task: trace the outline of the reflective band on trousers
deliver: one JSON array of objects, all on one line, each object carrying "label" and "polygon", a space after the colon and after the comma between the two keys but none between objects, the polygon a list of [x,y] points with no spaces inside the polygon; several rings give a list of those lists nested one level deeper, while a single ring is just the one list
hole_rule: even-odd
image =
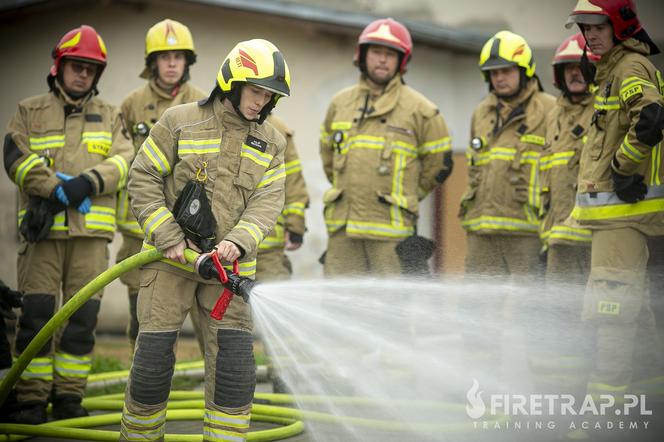
[{"label": "reflective band on trousers", "polygon": [[239,415],[233,415],[209,409],[205,409],[204,423],[208,423],[241,429],[249,429],[250,415],[243,414]]},{"label": "reflective band on trousers", "polygon": [[26,368],[20,376],[20,379],[25,380],[31,380],[36,379],[50,382],[53,378],[53,361],[52,357],[38,357],[32,359]]},{"label": "reflective band on trousers", "polygon": [[153,441],[163,437],[165,429],[166,413],[166,409],[161,410],[153,414],[144,416],[128,412],[126,405],[123,409],[122,420],[122,433],[127,440],[132,441]]},{"label": "reflective band on trousers", "polygon": [[244,442],[246,439],[243,433],[236,432],[223,430],[218,429],[209,427],[204,424],[203,435],[203,441],[218,442],[218,441],[239,442]]},{"label": "reflective band on trousers", "polygon": [[597,220],[619,218],[644,215],[652,213],[664,212],[664,186],[650,186],[644,200],[637,203],[630,204],[620,200],[614,192],[577,193],[576,200],[576,205],[572,212],[571,216],[575,219],[580,220]]},{"label": "reflective band on trousers", "polygon": [[54,371],[60,375],[66,377],[70,377],[87,378],[91,368],[91,358],[88,356],[78,356],[66,353],[56,352],[54,358]]}]

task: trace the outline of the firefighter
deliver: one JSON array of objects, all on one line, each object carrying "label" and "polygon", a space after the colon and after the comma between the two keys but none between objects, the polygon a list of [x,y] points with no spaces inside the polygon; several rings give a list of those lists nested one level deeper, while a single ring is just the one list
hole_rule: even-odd
[{"label": "firefighter", "polygon": [[[66,33],[52,52],[54,62],[47,78],[50,92],[20,102],[16,114],[10,122],[4,145],[4,161],[6,172],[19,189],[19,221],[21,237],[17,263],[18,289],[25,293],[15,341],[15,351],[18,356],[52,316],[60,301],[61,289],[63,303],[69,300],[77,291],[108,267],[108,242],[114,239],[116,192],[125,185],[133,152],[129,136],[119,115],[114,108],[97,97],[97,83],[106,65],[106,49],[100,35],[90,26],[83,25]],[[87,416],[87,411],[80,405],[90,368],[95,330],[102,292],[100,291],[75,312],[60,331],[36,354],[17,383],[16,390],[21,409],[15,420],[22,423],[40,424],[46,421],[46,406],[51,394],[55,419]]]},{"label": "firefighter", "polygon": [[545,279],[547,288],[537,302],[543,308],[531,309],[530,316],[534,318],[533,339],[529,360],[539,391],[581,391],[585,386],[588,365],[586,355],[587,340],[583,338],[587,327],[582,327],[579,313],[583,300],[582,290],[587,280],[590,263],[590,230],[566,226],[565,221],[574,207],[579,160],[594,109],[589,84],[593,75],[593,64],[599,58],[585,49],[586,43],[581,33],[577,33],[564,41],[557,49],[552,61],[554,86],[562,92],[549,116],[546,131],[546,145],[540,161],[541,180],[540,235],[547,260]]},{"label": "firefighter", "polygon": [[[564,41],[556,50],[553,61],[554,86],[562,92],[549,116],[549,121],[546,130],[546,146],[540,164],[542,184],[541,189],[542,194],[540,235],[547,253],[546,277],[548,281],[585,284],[590,266],[590,247],[591,232],[586,229],[566,226],[564,223],[574,207],[579,161],[593,112],[592,97],[588,87],[594,73],[593,65],[599,58],[590,51],[585,50],[586,44],[583,34],[577,33]],[[585,59],[583,67],[588,72],[584,75],[582,65],[585,51]]]},{"label": "firefighter", "polygon": [[[271,114],[267,119],[285,138],[287,143],[284,155],[285,173],[285,204],[275,226],[268,236],[260,243],[257,254],[255,279],[260,282],[284,280],[290,279],[292,274],[292,268],[290,260],[285,252],[297,250],[302,246],[305,230],[305,210],[308,206],[309,198],[302,172],[302,167],[293,138],[293,131],[287,127],[283,120]],[[201,324],[201,319],[196,310],[191,310],[190,315],[201,353],[205,354],[205,330]],[[285,383],[274,372],[270,371],[269,376],[272,380],[275,393],[286,393]]]},{"label": "firefighter", "polygon": [[481,51],[479,65],[489,89],[489,94],[474,111],[471,122],[471,139],[467,154],[469,170],[468,187],[461,200],[460,215],[467,237],[466,273],[496,275],[534,275],[537,271],[540,247],[538,235],[538,211],[540,206],[539,159],[545,143],[546,116],[554,104],[554,98],[543,92],[535,72],[536,66],[531,49],[524,38],[508,31],[500,31],[485,43]]},{"label": "firefighter", "polygon": [[[662,235],[664,231],[664,189],[661,184],[662,176],[661,145],[664,122],[664,80],[647,57],[660,52],[640,23],[633,0],[580,0],[570,15],[567,26],[578,24],[592,52],[602,58],[596,63],[594,111],[581,157],[575,206],[571,214],[573,224],[592,230],[591,268],[584,301],[583,318],[595,327],[597,336],[595,362],[587,388],[589,394],[622,394],[626,391],[637,391],[631,382],[661,374],[657,337],[646,284],[646,267],[649,256],[647,241],[648,235]],[[632,364],[633,358],[638,358],[639,364]]]},{"label": "firefighter", "polygon": [[[122,103],[121,109],[131,135],[136,152],[147,136],[150,129],[167,108],[180,104],[196,101],[205,98],[206,94],[188,82],[190,66],[196,62],[196,55],[190,30],[184,25],[174,20],[166,19],[157,23],[149,29],[146,36],[145,57],[145,67],[140,76],[148,81],[147,84],[131,92]],[[117,220],[118,228],[122,234],[122,244],[115,260],[119,262],[140,252],[144,235],[129,207],[128,193],[123,189],[118,196]],[[138,321],[136,315],[136,302],[139,289],[139,270],[134,270],[121,275],[120,280],[127,286],[129,303],[130,315],[127,333],[133,353],[134,346],[138,330]]]},{"label": "firefighter", "polygon": [[301,248],[305,231],[305,210],[310,202],[302,171],[302,167],[293,138],[293,133],[282,120],[272,114],[267,120],[285,137],[287,144],[285,154],[285,170],[286,174],[285,187],[285,204],[274,228],[259,246],[257,258],[256,281],[282,280],[291,278],[292,270],[291,262],[284,251],[293,251]]},{"label": "firefighter", "polygon": [[[221,322],[210,318],[210,313],[222,290],[220,283],[201,279],[185,261],[183,251],[188,247],[217,254],[220,260],[231,263],[239,259],[239,274],[249,277],[255,276],[257,247],[273,227],[283,207],[285,174],[284,153],[286,142],[276,129],[265,119],[280,97],[290,95],[290,73],[281,52],[267,40],[256,39],[237,43],[220,66],[215,87],[206,100],[167,109],[150,131],[131,168],[129,188],[131,206],[146,236],[144,248],[156,248],[164,253],[167,261],[150,264],[141,269],[137,310],[139,329],[133,361],[127,385],[121,427],[121,440],[163,440],[166,408],[175,361],[174,347],[185,316],[191,308],[196,308],[205,328],[205,399],[204,440],[243,440],[249,427],[251,403],[255,386],[255,365],[252,346],[252,320],[249,305],[239,296],[234,296]],[[181,200],[193,187],[201,196],[194,201]],[[211,226],[211,235],[202,232]]]},{"label": "firefighter", "polygon": [[321,129],[320,152],[325,173],[332,187],[324,193],[324,214],[329,237],[324,267],[325,276],[356,274],[400,274],[401,266],[395,248],[399,242],[415,235],[419,202],[448,177],[452,170],[451,142],[445,121],[435,105],[405,83],[404,76],[412,51],[411,37],[406,27],[391,18],[375,20],[365,27],[358,39],[354,60],[361,73],[359,84],[342,90],[333,97]]}]

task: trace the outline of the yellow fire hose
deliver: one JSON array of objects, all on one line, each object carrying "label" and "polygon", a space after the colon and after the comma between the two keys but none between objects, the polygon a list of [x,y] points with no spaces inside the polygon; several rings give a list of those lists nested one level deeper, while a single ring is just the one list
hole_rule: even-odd
[{"label": "yellow fire hose", "polygon": [[[0,404],[4,402],[19,377],[36,354],[62,324],[93,295],[122,274],[145,264],[162,259],[163,255],[156,248],[137,254],[114,265],[87,284],[64,305],[37,334],[15,362],[0,385]],[[387,431],[408,431],[413,429],[403,423],[346,416],[336,416],[325,413],[264,404],[253,404],[251,420],[281,425],[281,427],[249,432],[247,436],[247,441],[270,441],[283,439],[297,435],[304,431],[303,419],[335,424],[344,422],[363,427]],[[118,441],[120,432],[89,428],[120,423],[121,413],[115,412],[79,418],[55,421],[39,425],[9,424],[0,424],[0,441],[19,441],[31,436],[41,436],[91,441]],[[202,420],[204,411],[203,392],[172,391],[169,397],[166,420]],[[124,403],[124,393],[83,399],[83,404],[88,410],[121,411]],[[301,404],[327,402],[346,403],[358,406],[370,406],[378,401],[366,398],[298,396],[296,401]],[[428,432],[458,432],[472,429],[473,422],[444,424],[419,424],[418,427]],[[439,402],[401,401],[403,405],[439,409],[443,412],[462,412],[464,405]],[[295,398],[291,395],[256,393],[254,398],[272,404],[295,404]],[[165,434],[165,441],[202,441],[202,435]],[[128,377],[128,371],[89,375],[89,381]],[[188,263],[194,263],[199,255],[188,248],[184,253]],[[192,363],[176,364],[176,369],[186,370]],[[504,421],[507,416],[499,416],[495,421]]]}]

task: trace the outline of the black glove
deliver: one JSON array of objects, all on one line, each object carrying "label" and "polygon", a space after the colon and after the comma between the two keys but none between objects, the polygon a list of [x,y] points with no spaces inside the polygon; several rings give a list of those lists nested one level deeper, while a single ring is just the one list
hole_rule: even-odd
[{"label": "black glove", "polygon": [[303,235],[294,232],[288,231],[288,237],[290,242],[294,244],[302,244],[303,242]]},{"label": "black glove", "polygon": [[398,243],[395,248],[397,254],[400,261],[401,268],[404,275],[408,275],[425,276],[430,275],[428,260],[432,257],[436,247],[436,242],[430,239],[417,235],[413,235]]},{"label": "black glove", "polygon": [[611,167],[611,174],[615,192],[622,201],[629,203],[634,203],[644,200],[648,190],[647,185],[643,182],[644,176],[637,174],[626,176],[618,173]]},{"label": "black glove", "polygon": [[60,185],[64,191],[71,206],[76,208],[82,203],[85,198],[93,194],[94,189],[91,180],[82,174],[70,180],[62,182]]},{"label": "black glove", "polygon": [[35,243],[47,238],[51,227],[54,221],[54,215],[65,209],[65,206],[58,201],[43,198],[35,196],[30,196],[28,206],[19,228],[20,233],[28,242]]},{"label": "black glove", "polygon": [[8,319],[15,319],[16,317],[11,308],[18,308],[22,307],[22,293],[11,289],[7,286],[0,279],[0,314]]},{"label": "black glove", "polygon": [[451,152],[445,152],[443,159],[443,168],[438,173],[435,178],[438,183],[441,184],[450,176],[453,170],[453,160]]}]

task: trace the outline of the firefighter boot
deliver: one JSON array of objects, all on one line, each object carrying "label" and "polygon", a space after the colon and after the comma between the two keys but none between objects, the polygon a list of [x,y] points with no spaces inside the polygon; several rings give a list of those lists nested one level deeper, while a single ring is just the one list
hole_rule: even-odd
[{"label": "firefighter boot", "polygon": [[10,415],[9,420],[15,423],[22,424],[38,425],[47,422],[46,402],[31,402],[22,404],[20,410],[14,414]]},{"label": "firefighter boot", "polygon": [[89,415],[88,411],[81,405],[81,397],[69,395],[55,397],[53,400],[53,407],[52,412],[53,418],[57,420],[81,417],[85,417]]}]

